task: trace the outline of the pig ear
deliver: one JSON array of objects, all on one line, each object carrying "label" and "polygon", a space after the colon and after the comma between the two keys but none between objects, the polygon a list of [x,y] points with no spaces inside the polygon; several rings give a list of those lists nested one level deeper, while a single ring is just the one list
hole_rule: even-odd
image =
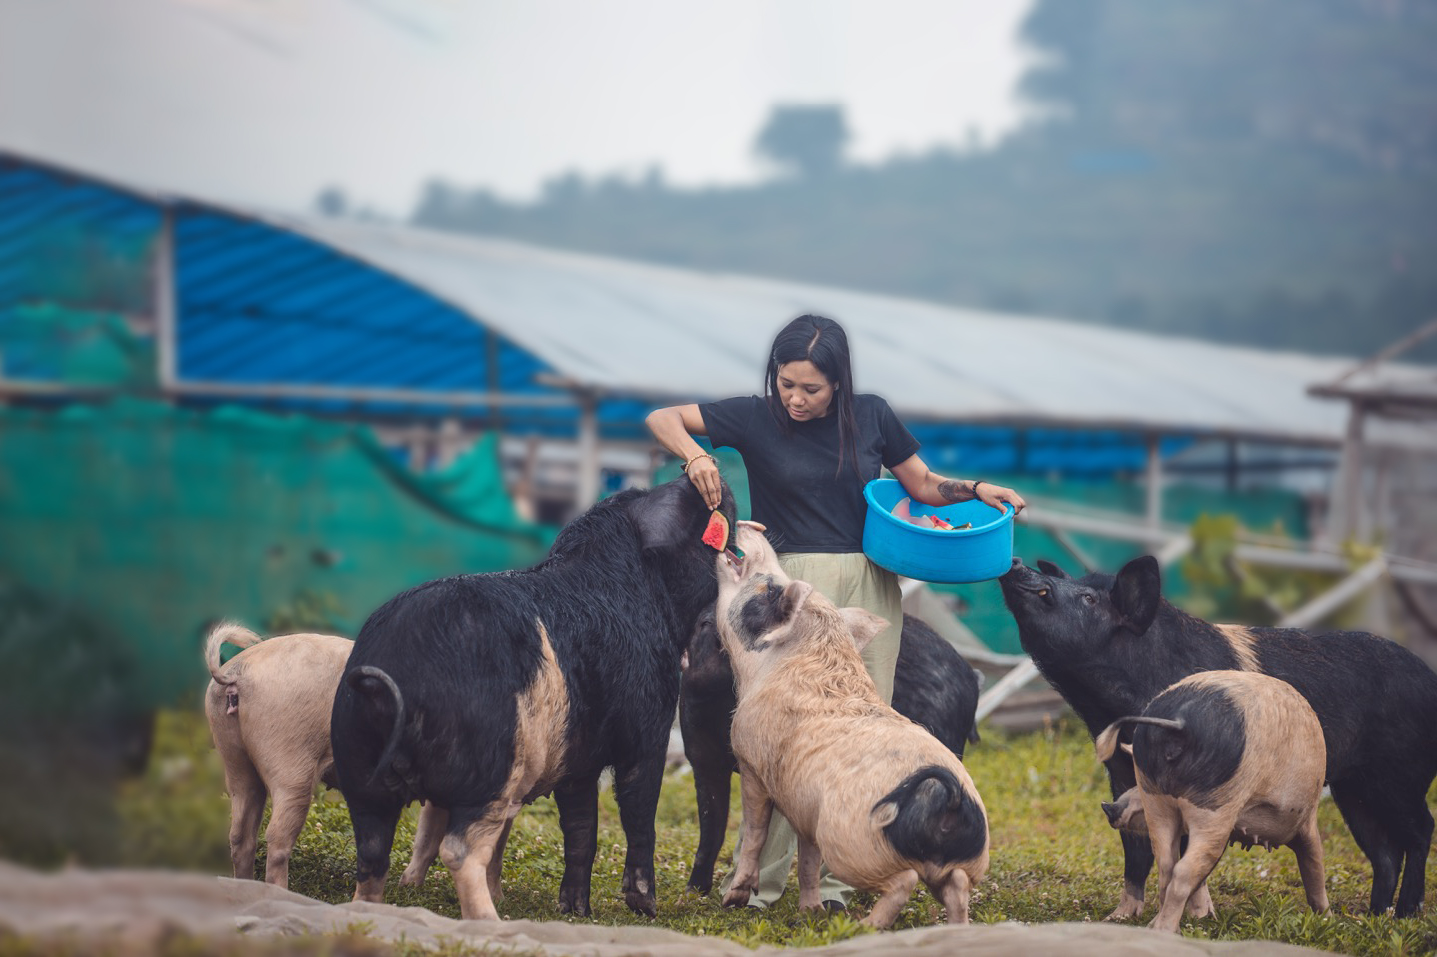
[{"label": "pig ear", "polygon": [[1064,580],[1068,580],[1070,577],[1062,568],[1051,562],[1044,560],[1038,560],[1037,565],[1038,569],[1046,575],[1052,578]]},{"label": "pig ear", "polygon": [[1126,620],[1125,625],[1136,634],[1144,634],[1151,625],[1157,613],[1161,599],[1161,577],[1158,564],[1154,556],[1144,555],[1131,561],[1118,573],[1110,594],[1115,607]]},{"label": "pig ear", "polygon": [[780,609],[781,623],[760,640],[761,645],[780,645],[792,636],[798,617],[798,612],[814,592],[814,588],[810,583],[802,581],[791,581],[784,589]]},{"label": "pig ear", "polygon": [[631,502],[628,507],[643,549],[671,549],[680,546],[689,538],[697,539],[701,530],[694,527],[697,514],[705,509],[702,497],[686,477],[681,478],[657,487]]},{"label": "pig ear", "polygon": [[784,587],[783,598],[784,602],[783,611],[785,617],[790,618],[797,612],[814,592],[814,588],[810,583],[803,581],[791,581]]},{"label": "pig ear", "polygon": [[845,624],[852,634],[858,649],[863,650],[871,640],[889,626],[888,620],[860,607],[847,607],[839,610]]}]

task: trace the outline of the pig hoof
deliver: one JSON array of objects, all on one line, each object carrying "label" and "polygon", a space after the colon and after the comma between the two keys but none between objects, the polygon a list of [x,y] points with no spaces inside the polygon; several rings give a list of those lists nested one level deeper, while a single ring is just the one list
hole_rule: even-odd
[{"label": "pig hoof", "polygon": [[731,908],[743,906],[748,903],[750,895],[748,890],[731,889],[724,897],[723,902],[723,906]]},{"label": "pig hoof", "polygon": [[400,884],[407,886],[418,886],[422,885],[427,875],[423,872],[417,873],[413,873],[408,869],[400,876]]},{"label": "pig hoof", "polygon": [[559,912],[565,914],[571,914],[582,917],[587,917],[591,915],[590,904],[588,900],[573,892],[561,892],[559,903]]},{"label": "pig hoof", "polygon": [[626,902],[630,909],[651,918],[655,918],[657,914],[656,899],[652,891],[646,894],[635,891],[628,891],[625,896]]},{"label": "pig hoof", "polygon": [[1124,902],[1108,915],[1104,919],[1104,921],[1112,921],[1127,920],[1138,917],[1142,910],[1142,906],[1141,902],[1136,903]]}]

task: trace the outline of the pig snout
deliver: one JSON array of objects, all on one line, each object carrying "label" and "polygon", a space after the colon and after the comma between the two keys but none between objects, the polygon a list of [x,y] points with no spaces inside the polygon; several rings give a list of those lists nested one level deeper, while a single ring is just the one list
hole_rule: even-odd
[{"label": "pig snout", "polygon": [[717,628],[712,613],[708,612],[701,617],[683,657],[682,663],[684,693],[690,695],[701,694],[711,689],[720,689],[731,693],[733,681],[733,671],[727,655],[722,648]]},{"label": "pig snout", "polygon": [[1051,584],[1048,578],[1037,570],[1024,565],[1019,559],[1014,559],[1013,564],[1008,571],[998,578],[1000,589],[1011,609],[1015,601],[1021,604],[1029,603],[1035,597],[1042,597]]},{"label": "pig snout", "polygon": [[1111,802],[1102,802],[1101,807],[1112,828],[1140,835],[1147,835],[1146,819],[1138,790],[1134,787],[1129,789]]},{"label": "pig snout", "polygon": [[716,563],[720,589],[731,589],[742,584],[755,573],[766,568],[777,568],[777,560],[760,526],[750,522],[740,522],[733,536],[731,548],[722,552],[717,556]]}]

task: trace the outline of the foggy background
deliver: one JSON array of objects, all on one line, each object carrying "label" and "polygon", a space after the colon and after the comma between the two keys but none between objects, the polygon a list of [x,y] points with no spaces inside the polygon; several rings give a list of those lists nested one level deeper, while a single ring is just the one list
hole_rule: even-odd
[{"label": "foggy background", "polygon": [[266,208],[367,216],[687,266],[800,279],[961,304],[1065,317],[1275,348],[1356,355],[1372,353],[1436,312],[1434,178],[1437,174],[1437,7],[1412,0],[1291,0],[1281,3],[1054,0],[979,2],[665,4],[660,2],[480,4],[443,0],[320,0],[296,5],[253,0],[0,0],[0,144],[101,169],[134,182]]}]

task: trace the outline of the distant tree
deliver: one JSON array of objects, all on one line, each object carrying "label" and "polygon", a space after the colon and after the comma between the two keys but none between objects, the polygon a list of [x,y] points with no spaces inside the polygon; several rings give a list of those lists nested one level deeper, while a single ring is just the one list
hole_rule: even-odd
[{"label": "distant tree", "polygon": [[322,215],[330,217],[343,217],[349,213],[349,204],[348,199],[342,188],[331,186],[322,190],[317,196],[314,204],[316,211]]},{"label": "distant tree", "polygon": [[793,106],[774,106],[767,122],[755,140],[754,151],[781,166],[790,169],[807,178],[818,178],[832,173],[841,165],[849,135],[842,106],[832,105]]},{"label": "distant tree", "polygon": [[[752,141],[753,153],[795,174],[761,184],[688,189],[665,183],[661,176],[584,178],[572,173],[550,180],[539,200],[509,201],[482,190],[431,184],[413,218],[419,223],[689,267],[747,272],[966,304],[1066,316],[1229,342],[1361,355],[1374,352],[1437,314],[1437,218],[1431,214],[1437,190],[1437,62],[1428,45],[1437,32],[1437,0],[1032,0],[1022,34],[1033,55],[1022,85],[1029,120],[998,140],[898,156],[840,174],[849,132],[840,106],[775,106]],[[1407,359],[1437,362],[1437,337]]]},{"label": "distant tree", "polygon": [[1093,79],[1090,74],[1095,68],[1095,38],[1104,9],[1103,0],[1039,0],[1030,10],[1021,28],[1023,39],[1041,55],[1027,68],[1018,86],[1028,100],[1047,114],[1090,119],[1086,114],[1091,106]]},{"label": "distant tree", "polygon": [[549,178],[542,183],[541,190],[544,201],[550,205],[560,205],[576,202],[584,197],[586,190],[586,181],[577,171],[568,171]]},{"label": "distant tree", "polygon": [[1169,150],[1189,145],[1225,147],[1242,138],[1263,148],[1321,152],[1346,157],[1376,169],[1431,167],[1437,160],[1437,119],[1430,92],[1437,81],[1437,61],[1429,45],[1437,25],[1437,6],[1432,3],[1301,0],[1255,5],[1245,0],[1204,0],[1198,3],[1153,3],[1146,0],[1036,0],[1021,27],[1024,41],[1039,54],[1020,82],[1023,96],[1045,116],[1070,120],[1082,138],[1156,144]]}]

